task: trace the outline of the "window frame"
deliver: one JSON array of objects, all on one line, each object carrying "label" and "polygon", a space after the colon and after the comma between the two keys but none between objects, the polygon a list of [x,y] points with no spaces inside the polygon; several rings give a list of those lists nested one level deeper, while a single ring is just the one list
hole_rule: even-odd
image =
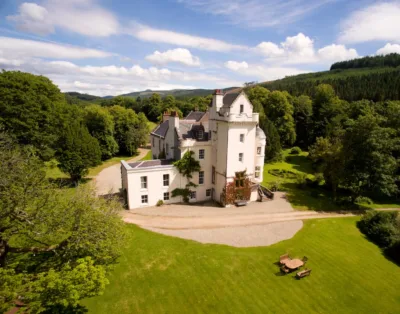
[{"label": "window frame", "polygon": [[[191,191],[190,194],[190,199],[197,199],[197,191]],[[193,196],[194,194],[194,198]]]},{"label": "window frame", "polygon": [[261,151],[262,149],[260,145],[258,148],[257,146],[257,155],[261,155]]},{"label": "window frame", "polygon": [[[199,160],[204,160],[205,158],[205,149],[199,149]],[[202,156],[201,154],[202,152]]]},{"label": "window frame", "polygon": [[243,134],[240,134],[239,142],[240,141],[242,143],[244,143],[245,136],[246,135],[242,133]]},{"label": "window frame", "polygon": [[206,197],[211,197],[212,191],[211,189],[206,189]]},{"label": "window frame", "polygon": [[240,114],[244,113],[244,105],[242,104],[240,104],[240,113],[239,111]]},{"label": "window frame", "polygon": [[[169,178],[169,174],[163,174],[163,187],[167,187],[171,184],[168,183],[170,183]],[[167,185],[165,184],[166,182],[167,180]],[[165,178],[167,175],[167,179]]]},{"label": "window frame", "polygon": [[260,178],[261,171],[261,167],[260,166],[256,166],[255,169],[255,178]]},{"label": "window frame", "polygon": [[148,181],[147,176],[141,176],[140,179],[141,185],[141,189],[143,190],[147,190],[148,188]]},{"label": "window frame", "polygon": [[164,192],[163,195],[163,200],[165,201],[169,201],[170,199],[170,193],[168,192]]},{"label": "window frame", "polygon": [[215,184],[216,172],[215,168],[216,167],[212,166],[212,184]]},{"label": "window frame", "polygon": [[199,176],[198,174],[199,182],[198,180],[199,184],[199,185],[203,185],[205,180],[205,175],[204,171],[199,171]]},{"label": "window frame", "polygon": [[141,204],[148,204],[148,194],[143,194],[145,195],[141,195]]},{"label": "window frame", "polygon": [[244,153],[239,153],[239,162],[243,162],[244,160]]}]

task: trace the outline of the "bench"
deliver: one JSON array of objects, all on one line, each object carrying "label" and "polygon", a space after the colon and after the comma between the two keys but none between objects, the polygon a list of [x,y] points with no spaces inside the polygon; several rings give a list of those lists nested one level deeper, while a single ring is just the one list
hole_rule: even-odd
[{"label": "bench", "polygon": [[286,266],[281,266],[281,268],[280,268],[282,272],[286,273],[286,274],[290,272],[290,268],[289,270]]},{"label": "bench", "polygon": [[299,279],[310,275],[311,271],[311,269],[307,269],[303,270],[297,273],[296,275],[297,279],[298,277]]},{"label": "bench", "polygon": [[239,207],[240,206],[245,206],[247,205],[247,201],[245,200],[237,200],[236,202],[235,200],[235,205]]}]

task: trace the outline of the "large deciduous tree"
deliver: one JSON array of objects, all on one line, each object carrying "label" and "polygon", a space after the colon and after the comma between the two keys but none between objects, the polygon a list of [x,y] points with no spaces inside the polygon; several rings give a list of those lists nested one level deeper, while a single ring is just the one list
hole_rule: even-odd
[{"label": "large deciduous tree", "polygon": [[5,135],[0,133],[0,229],[0,311],[6,311],[19,299],[25,304],[25,312],[39,312],[56,307],[76,306],[80,299],[100,294],[104,290],[107,280],[105,276],[108,264],[112,263],[119,256],[124,237],[123,223],[118,213],[120,206],[116,201],[96,198],[94,192],[87,188],[80,188],[72,198],[67,198],[62,192],[49,185],[42,167],[42,162],[32,154],[29,148],[20,148]]}]

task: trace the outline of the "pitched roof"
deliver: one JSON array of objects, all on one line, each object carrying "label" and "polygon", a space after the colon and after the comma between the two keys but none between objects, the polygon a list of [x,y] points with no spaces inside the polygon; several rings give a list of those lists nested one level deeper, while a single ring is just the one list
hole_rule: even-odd
[{"label": "pitched roof", "polygon": [[165,137],[167,133],[169,127],[169,123],[168,120],[163,122],[154,129],[151,133],[152,134],[163,137]]},{"label": "pitched roof", "polygon": [[184,120],[195,120],[197,122],[201,120],[206,113],[206,112],[195,111],[191,111]]},{"label": "pitched roof", "polygon": [[231,107],[232,104],[236,99],[239,96],[240,92],[235,92],[237,93],[228,93],[224,95],[223,100],[223,104],[222,108],[227,108]]}]

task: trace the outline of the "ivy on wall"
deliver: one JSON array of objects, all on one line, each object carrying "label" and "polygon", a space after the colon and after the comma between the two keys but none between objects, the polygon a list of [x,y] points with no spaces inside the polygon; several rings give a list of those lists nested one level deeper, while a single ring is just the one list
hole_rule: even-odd
[{"label": "ivy on wall", "polygon": [[251,196],[251,191],[252,183],[250,179],[246,176],[246,171],[241,172],[236,173],[234,181],[227,183],[226,187],[223,189],[222,196],[222,205],[233,204],[238,200],[244,200],[249,201]]}]

